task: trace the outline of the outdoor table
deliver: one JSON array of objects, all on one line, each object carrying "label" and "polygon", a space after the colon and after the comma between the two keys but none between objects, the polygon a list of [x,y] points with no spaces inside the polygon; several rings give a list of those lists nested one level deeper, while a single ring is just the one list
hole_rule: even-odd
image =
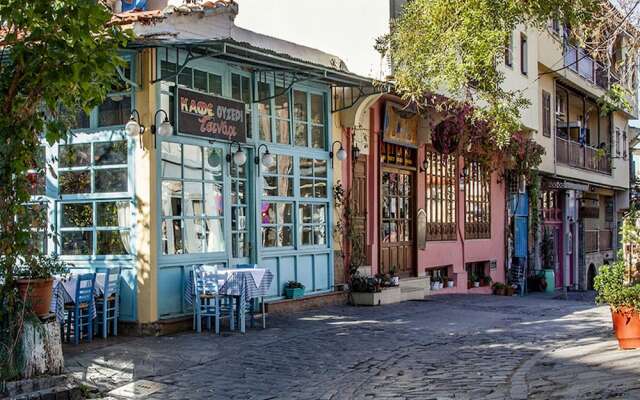
[{"label": "outdoor table", "polygon": [[[71,275],[66,278],[54,277],[52,301],[51,304],[50,309],[56,316],[59,323],[63,323],[65,318],[65,310],[64,308],[66,304],[75,304],[75,295],[77,283],[77,275]],[[96,276],[94,288],[94,297],[103,296],[106,273],[97,273]],[[90,306],[92,313],[94,319],[96,316],[95,300],[93,298],[89,306]]]},{"label": "outdoor table", "polygon": [[[218,269],[218,294],[229,296],[237,300],[237,315],[240,321],[240,332],[245,333],[245,306],[247,301],[260,298],[262,315],[263,328],[266,327],[265,305],[263,299],[268,293],[272,281],[274,276],[268,269],[260,268],[244,269]],[[193,305],[195,295],[191,270],[185,286],[185,298],[188,304]],[[200,266],[198,270],[206,270],[207,266]]]}]

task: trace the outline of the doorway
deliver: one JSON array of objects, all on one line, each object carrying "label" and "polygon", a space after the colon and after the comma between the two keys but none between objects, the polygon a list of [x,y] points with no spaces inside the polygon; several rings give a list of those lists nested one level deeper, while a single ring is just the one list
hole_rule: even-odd
[{"label": "doorway", "polygon": [[415,175],[414,171],[391,167],[383,166],[381,174],[381,218],[380,273],[387,273],[393,270],[400,276],[410,276],[414,274],[415,243],[414,224],[415,206],[414,195]]}]

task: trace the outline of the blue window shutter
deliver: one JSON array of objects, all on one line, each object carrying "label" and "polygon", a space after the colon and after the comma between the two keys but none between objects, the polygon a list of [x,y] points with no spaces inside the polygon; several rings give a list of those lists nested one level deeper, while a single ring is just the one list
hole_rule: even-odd
[{"label": "blue window shutter", "polygon": [[528,217],[515,217],[514,225],[515,227],[515,231],[514,235],[515,239],[515,244],[514,248],[515,252],[515,257],[526,257],[528,248]]}]

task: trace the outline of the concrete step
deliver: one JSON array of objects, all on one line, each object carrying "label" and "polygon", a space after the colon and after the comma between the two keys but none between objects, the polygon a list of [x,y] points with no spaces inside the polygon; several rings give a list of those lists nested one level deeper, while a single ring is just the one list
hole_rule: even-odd
[{"label": "concrete step", "polygon": [[417,300],[421,300],[425,298],[426,292],[425,294],[425,289],[417,287],[401,287],[401,293],[402,301]]},{"label": "concrete step", "polygon": [[410,278],[401,278],[400,281],[400,287],[411,287],[425,289],[429,288],[430,284],[430,278],[426,277],[414,277]]}]

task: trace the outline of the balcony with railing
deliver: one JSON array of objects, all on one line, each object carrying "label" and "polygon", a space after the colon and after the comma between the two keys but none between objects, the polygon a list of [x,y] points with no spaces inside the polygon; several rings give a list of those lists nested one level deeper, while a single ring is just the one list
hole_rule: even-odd
[{"label": "balcony with railing", "polygon": [[568,139],[561,138],[556,135],[556,163],[562,164],[577,168],[580,168],[596,172],[607,174],[611,174],[611,161],[609,155],[601,155],[602,151],[595,147],[584,145],[578,142]]},{"label": "balcony with railing", "polygon": [[607,91],[613,84],[620,82],[619,79],[604,65],[595,60],[583,49],[569,44],[565,44],[564,57],[564,66],[573,71],[588,81]]},{"label": "balcony with railing", "polygon": [[606,251],[612,250],[613,245],[612,241],[613,237],[613,232],[610,230],[584,230],[584,241],[585,253],[590,253]]}]

